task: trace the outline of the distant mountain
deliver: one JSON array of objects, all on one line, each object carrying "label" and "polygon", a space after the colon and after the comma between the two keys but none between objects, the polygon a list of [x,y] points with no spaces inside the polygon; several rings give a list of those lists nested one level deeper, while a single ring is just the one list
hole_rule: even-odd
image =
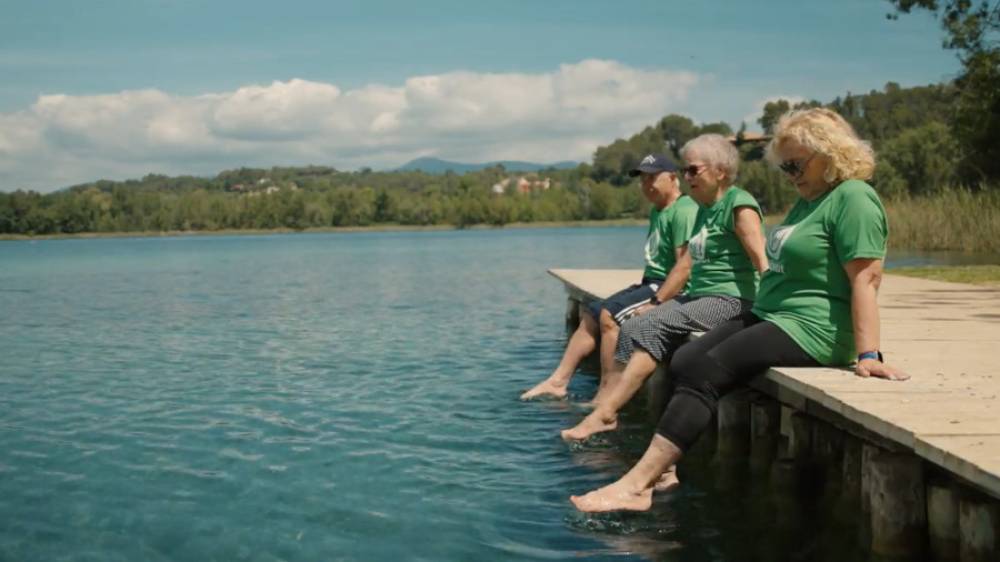
[{"label": "distant mountain", "polygon": [[421,157],[413,160],[397,168],[396,171],[422,171],[433,174],[442,174],[450,170],[458,174],[462,174],[466,172],[478,171],[488,167],[503,165],[506,170],[512,172],[535,172],[546,168],[569,169],[579,166],[579,162],[565,161],[550,164],[546,164],[518,161],[497,161],[474,164],[453,162],[430,157]]}]

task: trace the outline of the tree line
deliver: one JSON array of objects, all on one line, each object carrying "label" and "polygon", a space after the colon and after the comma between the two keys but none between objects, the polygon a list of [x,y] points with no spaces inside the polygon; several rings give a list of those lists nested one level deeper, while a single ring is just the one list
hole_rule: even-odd
[{"label": "tree line", "polygon": [[[479,224],[501,225],[513,222],[595,220],[643,216],[648,210],[637,189],[618,189],[580,174],[578,170],[561,173],[550,189],[524,194],[494,194],[492,186],[510,174],[498,167],[472,173],[435,175],[418,172],[343,172],[331,169],[321,173],[305,168],[240,169],[224,172],[213,178],[151,176],[122,182],[100,181],[49,194],[20,191],[0,194],[0,234],[45,234],[99,232],[188,231],[362,226],[379,224],[468,226]],[[255,188],[233,189],[251,184]]]}]

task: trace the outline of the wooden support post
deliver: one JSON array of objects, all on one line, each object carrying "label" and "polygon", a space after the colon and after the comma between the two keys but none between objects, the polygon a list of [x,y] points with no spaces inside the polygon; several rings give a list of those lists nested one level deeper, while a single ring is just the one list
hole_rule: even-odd
[{"label": "wooden support post", "polygon": [[921,459],[912,454],[891,452],[866,446],[865,452],[871,451],[865,458],[863,483],[867,482],[868,501],[870,508],[871,534],[871,550],[877,554],[890,557],[909,557],[916,558],[923,555],[927,529],[925,489],[923,463]]},{"label": "wooden support post", "polygon": [[986,498],[977,493],[971,493],[959,500],[959,549],[961,562],[995,562],[1000,559],[1000,502],[992,498]]},{"label": "wooden support post", "polygon": [[817,420],[814,425],[813,438],[813,456],[816,462],[820,463],[826,467],[831,467],[835,466],[839,468],[844,451],[845,433],[834,425]]},{"label": "wooden support post", "polygon": [[953,485],[949,482],[928,482],[926,490],[929,546],[932,560],[939,561],[954,561],[959,559],[959,528],[958,497]]},{"label": "wooden support post", "polygon": [[750,450],[750,392],[746,390],[740,390],[731,393],[719,401],[717,416],[718,435],[716,452],[718,460],[733,460],[746,459]]},{"label": "wooden support post", "polygon": [[861,505],[862,459],[862,442],[857,438],[851,435],[844,435],[843,450],[841,463],[840,492],[840,506],[843,512],[848,513],[858,511]]},{"label": "wooden support post", "polygon": [[779,402],[763,394],[755,394],[750,405],[751,457],[751,466],[753,470],[758,471],[769,470],[778,453],[778,448],[781,438],[780,430],[781,416],[781,406]]},{"label": "wooden support post", "polygon": [[844,451],[845,432],[832,424],[818,419],[813,421],[811,460],[810,467],[815,484],[822,486],[824,502],[838,503],[840,489],[843,484],[842,479],[842,459]]},{"label": "wooden support post", "polygon": [[750,395],[748,390],[739,390],[731,393],[719,401],[717,416],[717,427],[716,444],[713,461],[713,470],[716,476],[715,485],[722,490],[734,490],[740,488],[744,478],[750,451]]},{"label": "wooden support post", "polygon": [[580,307],[583,305],[579,301],[572,297],[569,297],[567,303],[565,318],[567,335],[572,334],[577,328],[580,322]]},{"label": "wooden support post", "polygon": [[812,457],[814,435],[813,437],[814,420],[807,415],[801,412],[793,412],[789,418],[790,430],[786,453],[789,458],[803,465],[809,463]]},{"label": "wooden support post", "polygon": [[792,428],[791,419],[796,410],[782,403],[780,415],[780,438],[778,454],[780,458],[785,459],[789,458],[789,444],[791,440]]},{"label": "wooden support post", "polygon": [[869,443],[863,443],[861,447],[861,453],[859,469],[860,478],[859,511],[859,538],[861,546],[870,548],[872,540],[872,514],[871,497],[872,479],[869,467],[871,466],[873,457],[879,452],[879,448]]}]

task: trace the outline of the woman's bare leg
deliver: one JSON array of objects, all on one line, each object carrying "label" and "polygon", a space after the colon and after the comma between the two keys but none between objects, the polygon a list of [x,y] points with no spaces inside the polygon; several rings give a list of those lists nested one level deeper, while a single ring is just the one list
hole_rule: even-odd
[{"label": "woman's bare leg", "polygon": [[644,381],[655,371],[657,364],[654,358],[648,353],[641,349],[636,349],[621,375],[621,380],[612,388],[608,392],[606,396],[588,416],[573,428],[560,432],[564,440],[583,440],[596,433],[611,431],[617,428],[617,413],[634,395],[641,387]]},{"label": "woman's bare leg", "polygon": [[681,451],[675,444],[657,433],[653,438],[647,450],[637,464],[618,481],[581,496],[571,496],[570,499],[578,510],[586,512],[599,512],[623,510],[638,511],[645,511],[651,508],[654,486],[663,473],[678,462],[682,455]]}]

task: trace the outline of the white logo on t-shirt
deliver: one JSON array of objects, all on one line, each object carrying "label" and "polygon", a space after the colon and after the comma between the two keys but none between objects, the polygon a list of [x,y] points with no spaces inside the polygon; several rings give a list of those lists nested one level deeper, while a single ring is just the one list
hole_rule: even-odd
[{"label": "white logo on t-shirt", "polygon": [[645,255],[646,263],[650,265],[657,265],[655,259],[657,255],[657,251],[660,244],[660,236],[659,231],[654,228],[647,239],[645,250]]},{"label": "white logo on t-shirt", "polygon": [[703,226],[703,228],[694,236],[688,241],[688,250],[693,261],[700,261],[705,259],[705,247],[708,234],[707,227]]},{"label": "white logo on t-shirt", "polygon": [[796,225],[789,225],[787,226],[780,226],[771,231],[767,239],[766,252],[769,262],[769,269],[780,273],[783,272],[783,267],[780,261],[781,254],[783,247],[795,229]]}]

